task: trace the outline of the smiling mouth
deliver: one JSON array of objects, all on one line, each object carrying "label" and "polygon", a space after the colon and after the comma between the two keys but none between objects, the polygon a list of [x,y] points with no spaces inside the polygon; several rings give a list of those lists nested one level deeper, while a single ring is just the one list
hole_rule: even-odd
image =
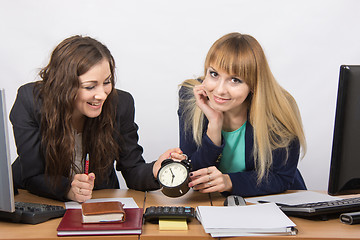
[{"label": "smiling mouth", "polygon": [[214,97],[214,101],[217,103],[224,103],[230,100],[228,99],[222,98],[215,96]]},{"label": "smiling mouth", "polygon": [[88,102],[89,105],[94,106],[100,106],[102,104],[100,103],[92,103]]}]

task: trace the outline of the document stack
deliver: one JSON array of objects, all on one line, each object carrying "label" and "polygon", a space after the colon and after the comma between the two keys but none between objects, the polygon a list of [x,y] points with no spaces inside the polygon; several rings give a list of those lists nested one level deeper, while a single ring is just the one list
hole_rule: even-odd
[{"label": "document stack", "polygon": [[279,208],[275,203],[267,203],[262,204],[243,206],[198,206],[196,213],[198,219],[202,224],[206,233],[210,233],[212,237],[224,237],[247,236],[258,236],[281,235],[296,235],[297,231],[296,226]]},{"label": "document stack", "polygon": [[[99,199],[91,199],[82,204],[75,202],[66,202],[66,212],[57,229],[57,236],[73,236],[96,235],[124,235],[122,234],[131,235],[138,235],[142,233],[143,209],[138,207],[133,198],[103,198]],[[84,212],[99,213],[95,218],[98,222],[93,223],[94,218],[90,219],[91,223],[84,223]],[[121,217],[119,221],[110,221],[113,220],[118,220],[108,215],[109,210],[111,212],[117,212],[116,216],[119,217],[118,213],[121,212]]]}]

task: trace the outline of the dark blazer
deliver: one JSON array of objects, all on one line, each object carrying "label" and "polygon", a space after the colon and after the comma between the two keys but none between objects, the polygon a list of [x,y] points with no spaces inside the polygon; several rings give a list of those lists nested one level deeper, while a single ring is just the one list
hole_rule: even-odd
[{"label": "dark blazer", "polygon": [[[17,97],[10,113],[10,120],[13,126],[14,135],[17,149],[18,156],[12,166],[13,172],[14,183],[16,187],[26,189],[34,194],[64,201],[69,200],[65,197],[70,188],[71,180],[66,177],[62,176],[60,185],[54,188],[49,182],[48,176],[45,176],[45,160],[41,143],[41,134],[40,129],[41,113],[40,115],[41,101],[35,100],[34,89],[35,83],[29,83],[19,87]],[[142,156],[143,150],[138,143],[138,127],[134,121],[134,101],[130,93],[116,89],[118,97],[116,109],[116,130],[119,131],[123,139],[122,145],[125,151],[121,155],[116,163],[116,170],[121,171],[128,188],[139,190],[154,190],[159,188],[158,181],[154,178],[152,169],[154,162],[146,164]],[[114,167],[110,166],[105,181],[100,182],[95,179],[95,185],[94,189],[111,189],[120,188],[117,176]]]},{"label": "dark blazer", "polygon": [[[305,190],[306,188],[304,181],[297,167],[299,157],[300,147],[298,140],[294,140],[289,147],[288,157],[286,161],[287,154],[285,149],[277,149],[272,152],[273,162],[267,177],[262,180],[260,184],[257,183],[257,174],[254,163],[254,158],[252,154],[253,148],[253,128],[248,120],[246,124],[245,141],[245,162],[246,168],[245,172],[229,173],[232,182],[233,188],[231,193],[224,193],[225,195],[232,194],[239,195],[244,197],[271,194],[283,192],[290,189]],[[202,146],[198,148],[193,139],[192,132],[185,132],[184,127],[184,100],[188,99],[192,96],[182,87],[179,92],[180,102],[178,112],[179,117],[180,149],[191,159],[193,170],[214,166],[218,167],[221,160],[222,153],[224,146],[224,140],[220,147],[215,145],[206,134],[208,121],[205,117],[202,141]]]}]

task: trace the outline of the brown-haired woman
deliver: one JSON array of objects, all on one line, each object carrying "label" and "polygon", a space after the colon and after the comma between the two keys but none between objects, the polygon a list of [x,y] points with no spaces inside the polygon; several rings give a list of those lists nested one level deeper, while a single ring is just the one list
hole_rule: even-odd
[{"label": "brown-haired woman", "polygon": [[[120,188],[114,166],[116,160],[116,170],[121,171],[129,188],[139,190],[153,190],[159,188],[156,176],[162,161],[169,156],[181,158],[181,152],[179,148],[170,149],[160,156],[158,160],[151,163],[145,163],[142,155],[143,149],[138,144],[137,126],[134,121],[134,100],[129,93],[114,88],[115,82],[115,64],[114,59],[107,47],[93,38],[80,36],[73,36],[62,41],[53,51],[48,65],[40,71],[41,80],[23,85],[19,88],[17,97],[10,114],[17,150],[19,156],[13,164],[13,173],[15,186],[26,189],[35,194],[64,201],[69,200],[83,202],[91,198],[93,189]],[[84,173],[87,171],[85,160],[88,156],[89,162],[89,174]]]}]

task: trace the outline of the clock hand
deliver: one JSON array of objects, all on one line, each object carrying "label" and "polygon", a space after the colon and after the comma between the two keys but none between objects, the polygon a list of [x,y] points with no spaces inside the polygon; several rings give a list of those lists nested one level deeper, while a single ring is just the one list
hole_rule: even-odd
[{"label": "clock hand", "polygon": [[173,179],[175,176],[173,173],[171,168],[170,167],[170,172],[171,172]]},{"label": "clock hand", "polygon": [[172,175],[172,184],[175,176],[173,173],[171,168],[170,167],[170,171]]}]

